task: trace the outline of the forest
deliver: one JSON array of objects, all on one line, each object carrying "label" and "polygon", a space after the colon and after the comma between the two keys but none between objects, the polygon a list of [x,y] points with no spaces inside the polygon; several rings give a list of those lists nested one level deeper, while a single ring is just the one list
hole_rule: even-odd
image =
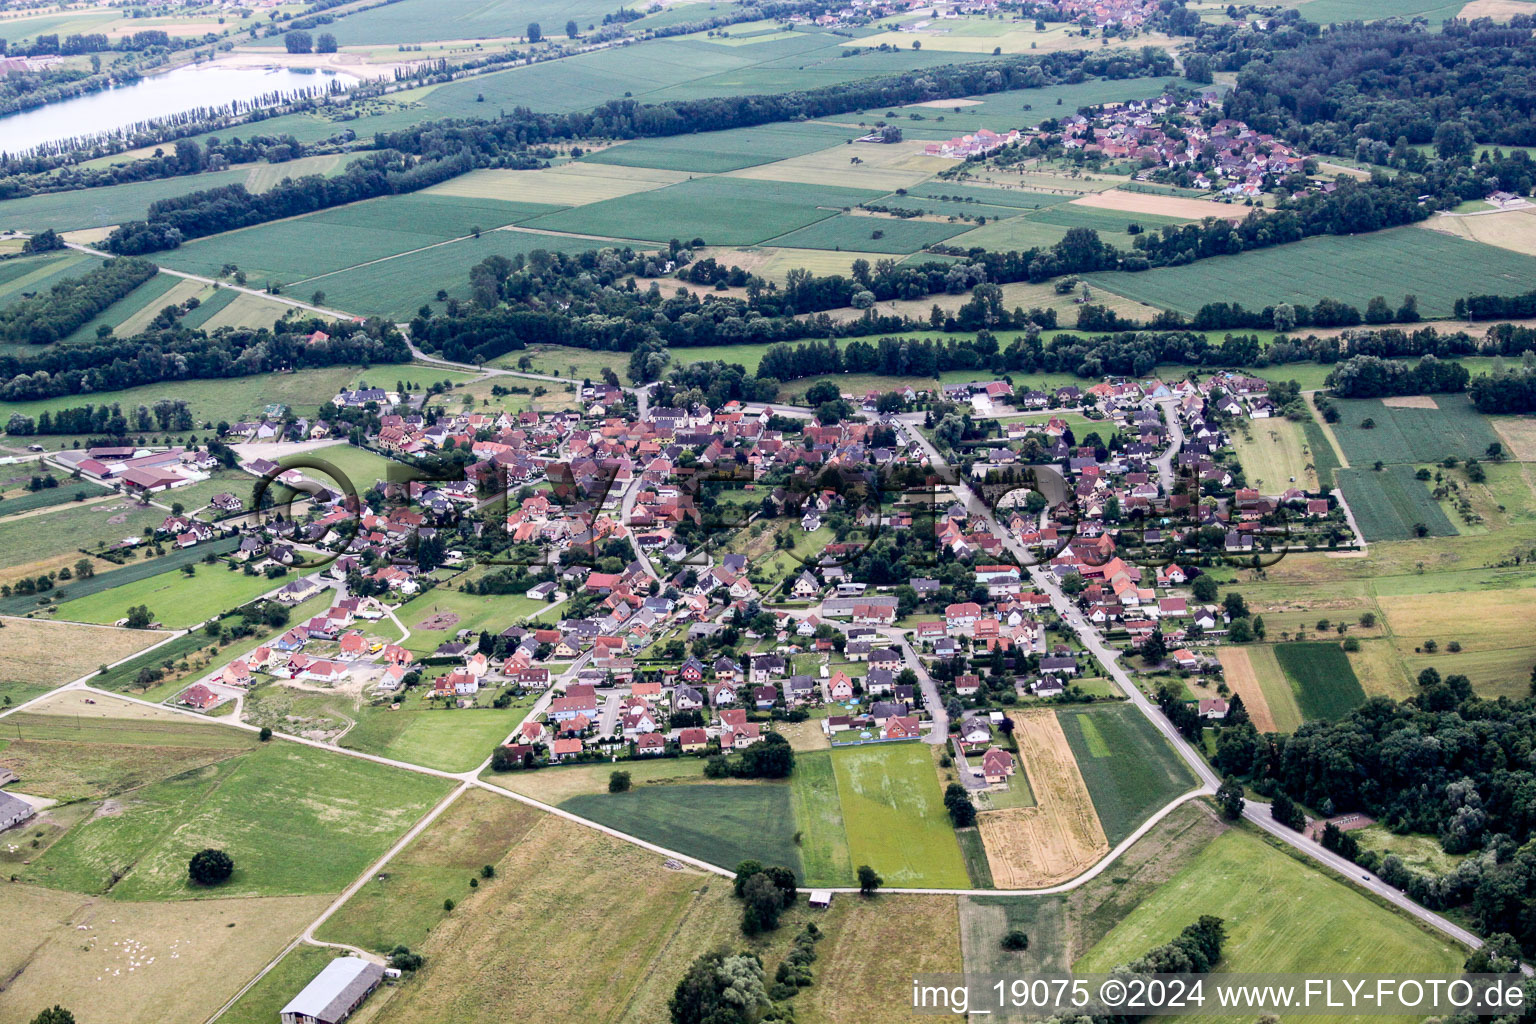
[{"label": "forest", "polygon": [[1457,392],[1465,391],[1471,377],[1469,371],[1460,363],[1439,361],[1433,354],[1425,356],[1413,367],[1403,360],[1381,358],[1373,355],[1355,355],[1338,364],[1327,376],[1325,383],[1337,396],[1347,398],[1365,398]]}]

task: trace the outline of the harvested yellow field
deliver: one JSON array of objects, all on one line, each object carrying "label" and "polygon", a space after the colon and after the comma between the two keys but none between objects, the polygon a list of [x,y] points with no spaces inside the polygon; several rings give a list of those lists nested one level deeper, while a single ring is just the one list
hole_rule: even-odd
[{"label": "harvested yellow field", "polygon": [[1242,700],[1252,722],[1257,730],[1262,733],[1277,731],[1275,719],[1260,683],[1248,648],[1225,646],[1218,649],[1218,654],[1226,683]]},{"label": "harvested yellow field", "polygon": [[242,292],[227,305],[213,315],[204,325],[204,329],[211,331],[219,327],[269,328],[294,307],[258,295]]},{"label": "harvested yellow field", "polygon": [[950,99],[925,101],[908,105],[909,108],[952,109],[960,107],[980,105],[983,100],[963,99]]},{"label": "harvested yellow field", "polygon": [[1367,696],[1384,696],[1396,700],[1403,700],[1413,695],[1418,690],[1415,681],[1411,679],[1389,640],[1362,640],[1359,651],[1347,653],[1347,658]]},{"label": "harvested yellow field", "polygon": [[581,163],[572,163],[542,170],[528,171],[494,169],[476,170],[425,190],[431,194],[566,206],[586,205],[687,180],[690,175],[686,172]]},{"label": "harvested yellow field", "polygon": [[892,258],[889,254],[813,249],[710,246],[695,252],[696,259],[713,258],[726,267],[738,266],[746,271],[771,280],[782,282],[792,269],[805,269],[818,276],[837,274],[847,275],[856,259],[864,259],[873,266],[878,260]]},{"label": "harvested yellow field", "polygon": [[1220,204],[1204,200],[1112,189],[1074,200],[1068,204],[1126,212],[1198,220],[1208,217],[1239,221],[1245,218],[1250,211],[1242,206]]},{"label": "harvested yellow field", "polygon": [[940,170],[952,166],[954,162],[924,155],[924,141],[906,141],[901,143],[840,145],[800,156],[730,172],[728,176],[746,178],[887,191],[914,186]]},{"label": "harvested yellow field", "polygon": [[1411,408],[1435,410],[1439,408],[1434,397],[1427,395],[1408,395],[1406,396],[1390,396],[1382,399],[1382,404],[1387,407],[1396,408]]},{"label": "harvested yellow field", "polygon": [[[27,709],[27,713],[67,716],[78,720],[98,720],[103,719],[124,720],[192,722],[191,718],[168,707],[127,700],[100,693],[83,693],[78,690],[68,690],[53,694]],[[159,634],[151,634],[156,640],[161,638]]]},{"label": "harvested yellow field", "polygon": [[1073,754],[1054,711],[1011,712],[1022,763],[1037,801],[1036,806],[985,812],[978,816],[978,823],[995,884],[1001,889],[1028,888],[1049,885],[1075,877],[1104,856],[1110,847]]},{"label": "harvested yellow field", "polygon": [[828,912],[812,918],[826,935],[818,945],[815,983],[795,998],[796,1020],[821,1024],[908,1024],[913,1018],[910,988],[912,975],[924,973],[960,973],[963,969],[958,900],[955,896],[882,894],[872,901],[839,894]]},{"label": "harvested yellow field", "polygon": [[[1536,602],[1531,591],[1496,590],[1464,591],[1449,595],[1441,593],[1406,595],[1384,595],[1377,598],[1401,653],[1411,655],[1429,639],[1435,640],[1440,651],[1444,652],[1448,642],[1459,642],[1466,653],[1531,647],[1536,640]],[[1446,653],[1439,666],[1442,673],[1455,672],[1455,654]]]},{"label": "harvested yellow field", "polygon": [[1536,206],[1526,208],[1485,213],[1456,215],[1442,214],[1421,222],[1420,226],[1471,240],[1530,255],[1536,255]]},{"label": "harvested yellow field", "polygon": [[1521,462],[1536,461],[1536,417],[1514,415],[1489,417],[1490,423],[1514,459]]},{"label": "harvested yellow field", "polygon": [[1506,21],[1511,15],[1536,13],[1536,4],[1528,0],[1472,0],[1459,13],[1458,18],[1469,20],[1480,18],[1491,18],[1497,21]]},{"label": "harvested yellow field", "polygon": [[111,1021],[129,1024],[205,1020],[323,910],[329,896],[216,899],[142,904],[86,897],[14,883],[5,889],[7,941],[0,944],[0,969],[8,982],[0,992],[0,1020],[27,1021],[40,1009],[57,1003],[67,1005],[81,1021]]},{"label": "harvested yellow field", "polygon": [[136,653],[164,638],[165,634],[148,631],[10,617],[0,618],[0,672],[6,680],[37,685],[61,685],[95,671],[101,664],[110,664]]},{"label": "harvested yellow field", "polygon": [[[1004,308],[1011,309],[1017,307],[1055,309],[1066,323],[1074,322],[1077,306],[1074,293],[1059,296],[1052,285],[1016,282],[1002,285]],[[961,295],[936,294],[919,299],[884,301],[872,307],[876,315],[904,315],[924,318],[936,304],[943,312],[954,312],[973,298],[966,293]],[[1121,316],[1143,318],[1147,316],[1150,307],[1095,286],[1092,290],[1093,303],[1105,306]],[[854,320],[863,315],[862,311],[845,308],[826,312],[833,320]],[[922,262],[920,253],[913,262]]]}]

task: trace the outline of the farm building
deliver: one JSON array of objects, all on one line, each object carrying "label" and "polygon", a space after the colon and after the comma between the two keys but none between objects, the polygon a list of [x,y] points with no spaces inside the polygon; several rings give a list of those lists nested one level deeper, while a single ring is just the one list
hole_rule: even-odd
[{"label": "farm building", "polygon": [[378,986],[384,977],[384,969],[380,966],[356,957],[347,956],[333,960],[279,1012],[283,1024],[338,1024],[348,1018]]},{"label": "farm building", "polygon": [[32,804],[5,793],[0,793],[0,830],[8,829],[30,818],[35,813]]}]

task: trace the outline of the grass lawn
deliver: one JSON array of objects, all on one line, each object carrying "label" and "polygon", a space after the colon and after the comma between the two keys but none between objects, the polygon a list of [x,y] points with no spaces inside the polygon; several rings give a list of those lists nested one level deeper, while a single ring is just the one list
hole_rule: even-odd
[{"label": "grass lawn", "polygon": [[1177,796],[1195,787],[1195,780],[1191,772],[1151,723],[1131,704],[1118,704],[1059,710],[1058,716],[1111,847],[1129,836],[1141,822]]},{"label": "grass lawn", "polygon": [[[1325,963],[1331,972],[1430,976],[1457,973],[1467,951],[1449,939],[1423,931],[1410,920],[1378,906],[1359,892],[1244,831],[1232,830],[1217,838],[1188,866],[1139,905],[1097,945],[1073,965],[1075,972],[1106,972],[1173,938],[1204,913],[1223,918],[1227,935],[1221,972],[1303,972]],[[1184,1020],[1227,1020],[1218,1013],[1181,1015]]]},{"label": "grass lawn", "polygon": [[231,571],[223,565],[210,566],[198,564],[194,575],[189,576],[179,569],[162,573],[57,605],[57,617],[64,620],[110,624],[124,618],[131,607],[147,604],[154,620],[170,628],[187,627],[244,604],[267,592],[283,585],[285,579],[269,580],[263,575],[249,576],[238,570]]},{"label": "grass lawn", "polygon": [[805,877],[799,852],[793,840],[793,810],[790,785],[780,783],[761,783],[746,785],[684,785],[642,786],[621,794],[604,793],[571,797],[560,804],[561,809],[640,837],[645,840],[729,869],[746,859],[790,867],[798,877]]},{"label": "grass lawn", "polygon": [[794,812],[805,884],[848,885],[855,880],[839,798],[831,750],[798,753],[791,781]]},{"label": "grass lawn", "polygon": [[[663,785],[677,782],[704,783],[704,759],[696,757],[633,760],[618,764],[603,763],[551,767],[528,771],[523,770],[501,773],[489,770],[481,776],[487,783],[555,806],[576,796],[606,793],[611,772],[620,769],[630,772],[636,790],[649,785]],[[748,782],[723,781],[715,785],[756,785]]]},{"label": "grass lawn", "polygon": [[490,881],[479,877],[484,865],[496,866],[544,815],[532,807],[481,789],[469,789],[388,864],[386,871],[376,876],[323,925],[316,936],[323,941],[341,942],[384,953],[401,943],[417,949],[431,930],[449,914],[442,908],[445,897],[460,901],[472,892],[468,879],[477,878],[482,886],[516,886],[519,880],[500,875]]},{"label": "grass lawn", "polygon": [[1342,717],[1366,701],[1365,694],[1341,645],[1332,641],[1276,644],[1274,651],[1279,664],[1290,680],[1304,720],[1333,720]]},{"label": "grass lawn", "polygon": [[852,865],[871,865],[884,879],[886,885],[896,887],[965,887],[970,883],[954,832],[944,809],[930,753],[925,743],[870,744],[831,752]]},{"label": "grass lawn", "polygon": [[400,710],[392,711],[387,707],[364,707],[356,712],[358,724],[341,741],[345,747],[446,771],[466,771],[483,763],[496,745],[507,738],[526,714],[526,707],[428,710],[418,701],[403,703]]},{"label": "grass lawn", "polygon": [[[443,643],[452,639],[459,630],[470,629],[476,632],[487,630],[495,634],[513,625],[520,624],[542,611],[545,603],[529,599],[520,594],[487,596],[475,595],[441,585],[412,599],[396,611],[397,616],[412,631],[404,646],[421,656],[429,654]],[[421,623],[437,615],[454,615],[458,620],[447,629],[420,629]]]},{"label": "grass lawn", "polygon": [[225,849],[235,861],[235,875],[218,890],[221,896],[333,893],[341,890],[448,790],[446,781],[281,741],[262,745],[240,756],[180,774],[147,787],[72,830],[29,868],[27,880],[88,893],[107,892],[117,899],[176,899],[195,894],[186,876],[187,858],[208,845]]}]

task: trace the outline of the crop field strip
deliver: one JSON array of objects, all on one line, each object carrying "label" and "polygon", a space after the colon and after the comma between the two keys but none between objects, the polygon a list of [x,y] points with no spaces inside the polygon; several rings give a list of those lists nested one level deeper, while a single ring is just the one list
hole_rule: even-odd
[{"label": "crop field strip", "polygon": [[1411,227],[1403,227],[1354,236],[1317,236],[1282,246],[1203,260],[1196,264],[1137,272],[1118,271],[1088,275],[1088,280],[1152,305],[1193,314],[1214,296],[1241,296],[1244,307],[1255,309],[1284,302],[1312,305],[1326,296],[1364,309],[1371,298],[1380,295],[1398,303],[1404,294],[1416,294],[1421,311],[1428,316],[1450,316],[1454,301],[1469,294],[1516,294],[1526,291],[1536,276],[1536,257]]},{"label": "crop field strip", "polygon": [[1429,537],[1447,537],[1456,535],[1457,531],[1430,493],[1428,484],[1416,479],[1414,466],[1400,464],[1387,466],[1381,471],[1365,468],[1340,469],[1335,472],[1335,478],[1367,542],[1413,540],[1417,535],[1417,527],[1422,525]]},{"label": "crop field strip", "polygon": [[1499,440],[1487,417],[1479,413],[1464,394],[1447,394],[1419,397],[1420,407],[1389,406],[1379,399],[1334,400],[1340,419],[1330,427],[1353,467],[1368,467],[1378,460],[1388,464],[1407,463],[1433,463],[1452,455],[1460,459],[1484,457],[1489,445]]},{"label": "crop field strip", "polygon": [[1111,847],[1128,837],[1146,818],[1195,786],[1195,778],[1170,745],[1147,719],[1127,703],[1060,711],[1058,716]]},{"label": "crop field strip", "polygon": [[1366,696],[1340,644],[1335,642],[1295,642],[1275,645],[1274,652],[1280,666],[1290,680],[1296,696],[1296,702],[1304,720],[1337,720],[1365,702]]},{"label": "crop field strip", "polygon": [[895,254],[910,254],[966,231],[970,225],[922,220],[840,214],[763,242],[766,246],[782,245],[795,248],[845,250]]},{"label": "crop field strip", "polygon": [[584,156],[581,163],[704,173],[722,173],[807,154],[854,138],[858,130],[838,125],[809,122],[769,123],[748,128],[628,141]]},{"label": "crop field strip", "polygon": [[1235,694],[1240,696],[1254,726],[1261,733],[1275,732],[1292,733],[1303,723],[1301,713],[1290,685],[1276,659],[1273,647],[1262,645],[1226,646],[1219,649],[1218,656],[1224,671],[1224,678]]}]

